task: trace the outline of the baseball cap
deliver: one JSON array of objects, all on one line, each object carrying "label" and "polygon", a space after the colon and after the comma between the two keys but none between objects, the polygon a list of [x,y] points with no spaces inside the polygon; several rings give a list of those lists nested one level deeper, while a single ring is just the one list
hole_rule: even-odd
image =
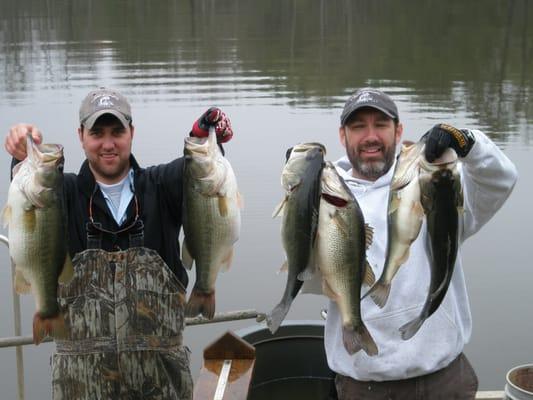
[{"label": "baseball cap", "polygon": [[352,113],[363,107],[370,107],[378,110],[384,113],[391,118],[397,121],[399,120],[398,110],[396,105],[389,95],[377,89],[371,88],[363,88],[356,91],[346,102],[340,118],[341,125],[344,125]]},{"label": "baseball cap", "polygon": [[132,120],[131,113],[131,108],[129,103],[125,97],[118,92],[114,90],[101,87],[99,89],[91,91],[83,100],[80,107],[79,114],[80,124],[88,129],[92,128],[96,120],[101,116],[105,114],[111,114],[117,117],[124,126],[124,127],[128,127]]}]

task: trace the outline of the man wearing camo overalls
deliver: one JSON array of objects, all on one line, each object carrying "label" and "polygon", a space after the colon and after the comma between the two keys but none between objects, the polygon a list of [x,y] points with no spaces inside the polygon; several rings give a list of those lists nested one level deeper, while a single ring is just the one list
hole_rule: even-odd
[{"label": "man wearing camo overalls", "polygon": [[[131,153],[134,130],[130,105],[125,97],[116,91],[101,88],[89,93],[81,103],[79,139],[87,157],[78,174],[65,174],[64,195],[67,210],[69,250],[74,266],[74,279],[58,289],[58,295],[69,331],[67,339],[56,340],[57,350],[52,359],[52,391],[54,400],[97,399],[192,399],[193,384],[189,366],[189,351],[183,344],[185,289],[189,280],[179,257],[178,237],[182,222],[182,183],[183,157],[167,163],[145,168],[140,167]],[[233,135],[229,119],[219,108],[210,108],[194,124],[190,134],[196,136],[206,136],[210,126],[215,126],[219,143],[227,142]],[[42,135],[34,124],[18,124],[10,129],[4,145],[16,164],[26,157],[26,135],[29,131],[37,143],[42,143]]]}]

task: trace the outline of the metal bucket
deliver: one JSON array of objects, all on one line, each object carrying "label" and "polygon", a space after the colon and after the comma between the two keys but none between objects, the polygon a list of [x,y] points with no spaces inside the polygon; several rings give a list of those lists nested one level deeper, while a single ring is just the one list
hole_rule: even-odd
[{"label": "metal bucket", "polygon": [[533,400],[533,364],[524,365],[515,367],[508,372],[506,376],[506,383],[504,392],[505,394],[505,399],[514,400]]},{"label": "metal bucket", "polygon": [[254,374],[251,382],[248,400],[297,400],[301,399],[314,400],[336,399],[336,395],[334,383],[334,373],[329,369],[326,359],[323,340],[324,332],[324,321],[285,321],[273,336],[265,326],[255,326],[237,331],[236,334],[256,347],[256,358]]}]

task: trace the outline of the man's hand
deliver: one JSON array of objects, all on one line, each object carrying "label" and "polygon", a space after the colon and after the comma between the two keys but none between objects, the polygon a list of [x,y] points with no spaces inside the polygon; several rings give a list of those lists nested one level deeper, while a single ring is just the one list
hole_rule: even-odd
[{"label": "man's hand", "polygon": [[445,124],[437,124],[430,129],[423,137],[422,139],[426,141],[425,152],[425,156],[428,162],[432,162],[443,154],[446,148],[452,148],[455,150],[459,157],[465,157],[472,147],[475,142],[475,139],[472,133],[468,130],[464,129],[460,130],[452,126]]},{"label": "man's hand", "polygon": [[20,161],[24,160],[27,155],[26,145],[27,139],[27,133],[31,133],[33,140],[38,144],[42,144],[42,134],[35,125],[23,123],[12,126],[6,137],[4,145],[6,150],[11,156]]},{"label": "man's hand", "polygon": [[230,120],[225,113],[216,107],[211,107],[194,122],[190,135],[198,137],[207,137],[209,133],[209,128],[214,126],[217,137],[217,143],[223,143],[227,142],[233,137],[233,133]]}]

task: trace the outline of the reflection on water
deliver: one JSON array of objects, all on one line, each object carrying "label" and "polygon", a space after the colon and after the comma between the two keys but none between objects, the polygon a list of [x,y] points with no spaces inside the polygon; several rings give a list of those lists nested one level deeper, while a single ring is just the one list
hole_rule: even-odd
[{"label": "reflection on water", "polygon": [[528,140],[527,124],[533,118],[531,102],[533,63],[533,33],[530,27],[533,11],[527,0],[452,2],[412,1],[408,2],[345,0],[307,2],[278,0],[256,2],[242,1],[162,1],[147,3],[141,0],[125,2],[24,0],[0,5],[1,43],[0,65],[6,78],[0,83],[3,104],[26,103],[34,92],[49,90],[65,93],[76,87],[88,88],[103,78],[111,79],[145,101],[204,103],[208,98],[219,104],[286,104],[299,107],[337,107],[353,88],[374,83],[409,96],[413,106],[425,111],[446,109],[449,113],[463,109],[499,142]]},{"label": "reflection on water", "polygon": [[[75,133],[79,103],[88,90],[100,85],[117,87],[132,100],[136,130],[134,153],[143,165],[166,161],[180,154],[183,141],[194,119],[209,105],[219,105],[230,114],[237,135],[226,150],[237,174],[244,201],[242,237],[237,244],[233,269],[217,280],[217,307],[222,311],[253,308],[267,312],[281,296],[285,277],[275,273],[283,261],[278,222],[270,217],[282,194],[279,178],[286,148],[298,142],[319,141],[327,145],[330,160],[343,154],[336,135],[339,113],[348,94],[358,87],[372,85],[383,87],[396,98],[406,130],[406,139],[416,139],[434,123],[445,121],[486,131],[509,154],[520,170],[520,183],[501,213],[465,246],[464,259],[474,318],[474,333],[467,352],[479,374],[483,389],[502,389],[506,370],[514,365],[529,362],[533,351],[526,332],[533,330],[531,278],[528,232],[533,220],[530,210],[531,152],[533,135],[533,79],[533,9],[528,0],[429,1],[297,0],[174,0],[144,1],[21,0],[0,2],[0,137],[15,121],[37,122],[47,137],[65,144],[67,170],[77,170],[83,158]],[[27,398],[32,399],[50,390],[48,359],[52,345],[26,348]],[[226,330],[251,325],[252,321],[186,329],[185,341],[191,349],[193,375],[200,369],[202,348]],[[317,318],[326,301],[319,296],[297,297],[289,315],[290,319]],[[12,350],[0,350],[1,386],[14,399],[16,382]],[[0,324],[0,336],[12,335],[10,302],[0,305],[0,315],[10,323]],[[6,169],[0,180],[0,204],[6,200],[9,158],[1,151],[0,162]],[[22,298],[24,333],[31,333],[32,300]],[[7,269],[0,273],[0,292],[11,293]],[[507,336],[510,325],[516,339],[510,344]],[[0,249],[1,260],[8,260],[6,249]]]}]

